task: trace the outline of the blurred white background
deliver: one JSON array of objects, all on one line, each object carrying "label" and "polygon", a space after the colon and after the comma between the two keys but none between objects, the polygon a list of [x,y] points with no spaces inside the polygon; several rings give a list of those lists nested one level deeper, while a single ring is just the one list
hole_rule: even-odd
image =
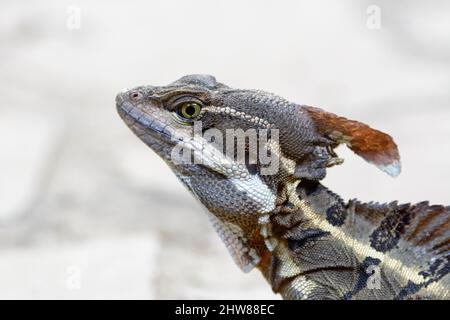
[{"label": "blurred white background", "polygon": [[151,0],[118,2],[108,1],[1,1],[0,6],[0,298],[157,298],[161,299],[212,298],[276,298],[258,271],[243,275],[235,265],[211,227],[201,207],[188,193],[160,159],[131,133],[116,114],[114,97],[121,89],[142,84],[164,85],[192,72],[213,74],[219,81],[234,87],[262,89],[276,93],[298,103],[318,106],[335,113],[365,122],[392,135],[400,147],[404,171],[398,179],[392,179],[343,148],[339,153],[347,159],[345,165],[330,170],[324,184],[347,199],[357,197],[362,200],[414,202],[429,200],[434,203],[450,204],[450,141],[450,1],[325,1]]}]

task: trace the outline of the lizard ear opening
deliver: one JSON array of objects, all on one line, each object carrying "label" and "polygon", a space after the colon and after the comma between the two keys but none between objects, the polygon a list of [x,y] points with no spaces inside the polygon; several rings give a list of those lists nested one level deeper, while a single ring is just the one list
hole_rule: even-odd
[{"label": "lizard ear opening", "polygon": [[371,128],[365,124],[344,118],[317,108],[304,106],[304,108],[310,116],[318,132],[325,137],[333,141],[332,148],[336,147],[340,144],[345,143],[349,148],[368,162],[373,164],[386,173],[394,177],[399,175],[401,171],[400,155],[396,144],[390,136],[380,131]]}]

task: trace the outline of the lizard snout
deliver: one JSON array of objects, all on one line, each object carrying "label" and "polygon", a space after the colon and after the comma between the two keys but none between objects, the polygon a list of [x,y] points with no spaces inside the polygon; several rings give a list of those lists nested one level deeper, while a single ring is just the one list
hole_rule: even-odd
[{"label": "lizard snout", "polygon": [[117,94],[115,99],[116,103],[117,106],[121,105],[125,100],[124,94],[126,93],[123,91]]}]

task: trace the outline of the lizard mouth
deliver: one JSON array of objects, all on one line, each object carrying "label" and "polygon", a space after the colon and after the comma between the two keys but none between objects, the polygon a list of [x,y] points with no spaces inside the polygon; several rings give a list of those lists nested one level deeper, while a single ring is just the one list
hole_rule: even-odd
[{"label": "lizard mouth", "polygon": [[136,106],[129,102],[116,98],[116,107],[119,114],[123,120],[139,138],[148,144],[150,138],[153,142],[157,141],[172,145],[177,141],[173,141],[173,136],[169,124],[164,123],[144,111],[138,106]]}]

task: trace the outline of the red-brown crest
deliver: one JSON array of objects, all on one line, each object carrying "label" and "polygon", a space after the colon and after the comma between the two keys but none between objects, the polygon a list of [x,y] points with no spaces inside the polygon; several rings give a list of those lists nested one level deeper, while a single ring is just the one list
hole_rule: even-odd
[{"label": "red-brown crest", "polygon": [[331,139],[336,143],[335,146],[339,144],[344,143],[353,151],[367,161],[375,165],[382,170],[392,176],[398,176],[401,170],[400,158],[397,146],[392,137],[380,131],[371,128],[367,125],[356,121],[347,119],[325,111],[321,109],[312,107],[304,107],[312,119],[319,133]]}]

